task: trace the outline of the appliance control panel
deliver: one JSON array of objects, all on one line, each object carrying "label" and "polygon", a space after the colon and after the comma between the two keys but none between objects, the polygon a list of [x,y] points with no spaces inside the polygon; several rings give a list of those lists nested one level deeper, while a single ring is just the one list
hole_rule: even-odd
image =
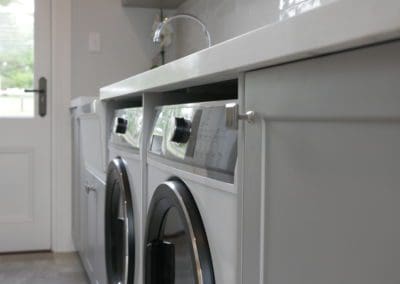
[{"label": "appliance control panel", "polygon": [[143,109],[140,107],[135,107],[133,108],[129,108],[116,110],[114,114],[114,118],[113,123],[110,140],[110,143],[121,146],[137,149],[139,149],[142,137],[143,117]]},{"label": "appliance control panel", "polygon": [[233,176],[236,163],[237,153],[237,130],[226,127],[225,110],[225,105],[233,101],[217,101],[215,102],[198,103],[179,105],[163,106],[156,109],[153,129],[149,144],[149,152],[162,157],[207,170],[219,172]]}]

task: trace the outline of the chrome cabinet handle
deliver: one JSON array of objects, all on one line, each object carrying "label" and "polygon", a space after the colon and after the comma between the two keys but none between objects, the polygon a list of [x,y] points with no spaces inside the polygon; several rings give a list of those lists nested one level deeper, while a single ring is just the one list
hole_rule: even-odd
[{"label": "chrome cabinet handle", "polygon": [[226,127],[232,129],[238,129],[239,120],[243,120],[249,123],[254,123],[255,119],[255,115],[256,116],[254,111],[247,111],[246,114],[240,114],[239,111],[239,107],[237,103],[229,103],[225,105],[225,107]]},{"label": "chrome cabinet handle", "polygon": [[84,187],[87,194],[89,194],[91,191],[96,192],[96,187],[93,185],[85,184]]}]

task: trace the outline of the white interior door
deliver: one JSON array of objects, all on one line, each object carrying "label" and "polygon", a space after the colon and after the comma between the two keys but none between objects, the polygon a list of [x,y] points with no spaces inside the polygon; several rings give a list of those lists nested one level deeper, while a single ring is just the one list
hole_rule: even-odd
[{"label": "white interior door", "polygon": [[[51,125],[50,117],[51,95],[47,92],[47,101],[43,101],[47,108],[47,114],[38,115],[46,109],[39,107],[39,93],[26,93],[23,89],[39,89],[38,78],[45,77],[49,83],[51,60],[51,36],[50,15],[51,11],[50,0],[0,0],[0,175],[0,252],[44,250],[50,249],[51,243],[51,205],[51,137],[50,133]],[[51,88],[47,82],[47,89]]]}]

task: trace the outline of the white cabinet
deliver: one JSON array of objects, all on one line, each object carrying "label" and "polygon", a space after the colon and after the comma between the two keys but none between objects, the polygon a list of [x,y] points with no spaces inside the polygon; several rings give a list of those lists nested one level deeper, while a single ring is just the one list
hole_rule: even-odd
[{"label": "white cabinet", "polygon": [[245,140],[244,144],[243,207],[243,283],[284,284],[326,284],[349,283],[354,284],[399,283],[400,275],[400,103],[400,43],[396,42],[274,67],[268,69],[247,73],[245,77],[245,110],[255,110],[257,117],[254,124],[244,123]]},{"label": "white cabinet", "polygon": [[81,248],[80,217],[80,198],[81,186],[80,169],[81,163],[80,140],[80,124],[78,119],[80,110],[76,108],[71,108],[72,138],[72,190],[71,194],[72,206],[72,235],[75,248],[78,252]]},{"label": "white cabinet", "polygon": [[88,275],[91,280],[95,279],[95,274],[96,260],[95,256],[96,236],[96,226],[97,205],[96,196],[96,191],[88,189],[93,186],[94,178],[92,174],[84,167],[82,167],[82,173],[81,192],[80,196],[81,208],[80,213],[81,231],[81,248],[79,252],[84,266],[86,271]]},{"label": "white cabinet", "polygon": [[74,238],[76,246],[86,271],[92,283],[101,284],[106,284],[105,254],[104,241],[104,217],[105,195],[105,176],[104,172],[106,155],[104,143],[105,139],[102,124],[103,120],[101,105],[96,102],[83,105],[73,112],[74,124],[74,178],[73,201]]},{"label": "white cabinet", "polygon": [[95,197],[93,201],[96,202],[96,209],[92,211],[96,213],[95,218],[93,219],[96,223],[95,228],[95,235],[93,239],[95,251],[94,255],[95,259],[96,277],[97,284],[107,284],[106,266],[105,259],[105,197],[106,189],[105,180],[95,177],[93,183],[95,190]]},{"label": "white cabinet", "polygon": [[81,212],[80,216],[81,228],[81,235],[80,237],[82,245],[79,251],[83,264],[92,283],[101,284],[106,284],[107,282],[106,276],[105,257],[104,223],[105,183],[93,174],[90,170],[84,169],[82,176],[82,187],[80,200],[81,202]]}]

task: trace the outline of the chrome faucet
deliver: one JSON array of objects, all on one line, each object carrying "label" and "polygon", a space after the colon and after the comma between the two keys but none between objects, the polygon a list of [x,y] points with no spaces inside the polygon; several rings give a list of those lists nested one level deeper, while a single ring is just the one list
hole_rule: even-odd
[{"label": "chrome faucet", "polygon": [[211,38],[210,34],[205,25],[200,19],[192,15],[188,14],[179,14],[170,17],[166,17],[162,22],[158,24],[156,31],[154,33],[153,42],[157,43],[161,43],[162,31],[167,24],[176,19],[181,19],[179,18],[185,19],[189,19],[194,21],[201,25],[202,28],[206,36],[208,43],[208,47],[211,47],[212,43],[211,42]]}]

